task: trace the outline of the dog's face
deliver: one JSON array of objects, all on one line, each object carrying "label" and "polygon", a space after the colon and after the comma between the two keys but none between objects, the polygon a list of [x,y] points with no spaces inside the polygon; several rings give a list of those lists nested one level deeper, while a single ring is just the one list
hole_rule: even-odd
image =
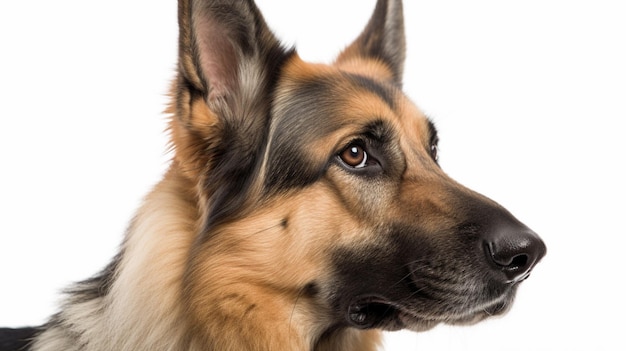
[{"label": "dog's face", "polygon": [[[257,8],[249,2],[183,1],[179,4],[181,33],[180,75],[175,85],[172,128],[176,167],[193,183],[203,207],[199,214],[199,233],[188,269],[186,296],[190,304],[201,305],[217,298],[206,288],[220,280],[232,284],[246,284],[251,294],[274,306],[277,316],[284,310],[292,317],[326,328],[341,327],[424,330],[440,323],[470,323],[507,311],[518,287],[546,252],[543,242],[497,203],[452,181],[437,164],[437,132],[432,122],[401,92],[404,45],[401,2],[380,0],[365,32],[330,65],[307,64],[292,50],[283,49],[265,25]],[[197,320],[212,319],[208,306],[205,313],[198,312]]]}]

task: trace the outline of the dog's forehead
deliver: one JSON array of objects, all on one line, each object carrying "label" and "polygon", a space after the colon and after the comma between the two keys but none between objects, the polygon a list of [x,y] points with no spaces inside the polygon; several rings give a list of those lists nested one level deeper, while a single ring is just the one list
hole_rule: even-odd
[{"label": "dog's forehead", "polygon": [[427,118],[404,94],[398,86],[387,80],[381,79],[367,70],[360,71],[353,69],[345,70],[332,66],[307,63],[297,59],[287,64],[276,92],[272,116],[272,138],[283,136],[311,144],[324,140],[323,144],[329,147],[338,147],[333,142],[341,142],[343,138],[356,134],[366,126],[376,122],[383,122],[399,134],[408,134],[409,139],[428,139],[429,131]]},{"label": "dog's forehead", "polygon": [[338,153],[352,141],[372,132],[372,126],[379,126],[375,130],[384,132],[377,139],[391,141],[406,153],[422,152],[428,148],[429,138],[428,120],[405,96],[399,87],[389,81],[355,69],[347,70],[332,66],[306,63],[297,58],[290,61],[284,68],[274,94],[265,159],[266,184],[278,188],[308,185],[315,181],[324,173],[330,157]]}]

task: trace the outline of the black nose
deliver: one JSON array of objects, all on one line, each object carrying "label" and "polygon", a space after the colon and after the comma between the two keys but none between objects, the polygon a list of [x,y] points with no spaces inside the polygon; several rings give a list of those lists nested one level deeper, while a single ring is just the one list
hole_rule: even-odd
[{"label": "black nose", "polygon": [[505,278],[505,282],[512,283],[522,281],[528,277],[532,269],[536,264],[546,253],[546,246],[536,233],[519,223],[511,224],[508,223],[499,225],[491,229],[489,233],[484,238],[484,249],[490,264],[495,270],[503,273]]}]

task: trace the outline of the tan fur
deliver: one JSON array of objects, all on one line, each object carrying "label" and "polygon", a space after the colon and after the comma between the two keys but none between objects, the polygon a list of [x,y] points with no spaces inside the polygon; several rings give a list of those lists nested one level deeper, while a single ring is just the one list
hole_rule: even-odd
[{"label": "tan fur", "polygon": [[[296,350],[307,349],[313,346],[328,321],[323,319],[324,313],[320,313],[326,306],[313,305],[303,294],[302,287],[312,280],[324,278],[328,265],[326,252],[343,240],[348,241],[352,238],[338,236],[337,232],[356,233],[357,226],[325,185],[321,184],[302,192],[275,199],[272,204],[260,209],[243,220],[220,230],[215,240],[209,240],[196,258],[197,266],[190,279],[187,301],[193,308],[193,324],[200,326],[209,333],[207,340],[245,340],[251,344],[237,345],[236,349],[267,350],[273,349]],[[328,213],[333,213],[335,219],[329,218]],[[280,223],[287,220],[286,228]],[[317,228],[311,233],[307,228]]]},{"label": "tan fur", "polygon": [[[185,340],[184,312],[180,303],[180,291],[187,252],[193,239],[198,213],[188,188],[188,182],[173,168],[147,197],[131,225],[123,250],[128,253],[121,263],[121,269],[110,294],[103,299],[71,304],[62,312],[62,316],[75,321],[76,332],[82,332],[84,341],[89,344],[88,350],[168,350],[195,349],[188,345],[181,345],[181,340]],[[55,327],[43,333],[34,343],[34,350],[48,351],[69,350],[82,350],[82,344],[66,344],[61,334]]]}]

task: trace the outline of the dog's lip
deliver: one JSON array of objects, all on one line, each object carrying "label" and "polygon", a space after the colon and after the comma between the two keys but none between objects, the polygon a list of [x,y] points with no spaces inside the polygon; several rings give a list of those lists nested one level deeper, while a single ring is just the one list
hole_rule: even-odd
[{"label": "dog's lip", "polygon": [[388,299],[375,295],[363,295],[355,298],[348,304],[346,317],[350,324],[358,328],[363,329],[372,328],[383,319],[396,312],[395,311],[393,306]]},{"label": "dog's lip", "polygon": [[530,270],[528,271],[522,275],[514,279],[506,281],[505,283],[508,284],[513,285],[518,284],[522,282],[530,277],[532,271]]},{"label": "dog's lip", "polygon": [[414,331],[426,331],[441,323],[456,325],[470,325],[478,322],[488,317],[501,314],[507,311],[511,304],[505,297],[484,303],[471,310],[455,315],[435,315],[428,313],[421,313],[409,304],[398,302],[380,295],[363,295],[352,299],[347,309],[347,319],[352,326],[360,329],[379,328],[387,330],[397,330],[407,328]]},{"label": "dog's lip", "polygon": [[365,329],[378,327],[387,330],[397,330],[409,327],[415,330],[415,325],[419,325],[419,331],[430,329],[442,321],[440,320],[421,316],[414,311],[409,307],[388,298],[378,295],[363,295],[353,299],[347,309],[347,318],[350,324],[355,327],[361,329]]}]

